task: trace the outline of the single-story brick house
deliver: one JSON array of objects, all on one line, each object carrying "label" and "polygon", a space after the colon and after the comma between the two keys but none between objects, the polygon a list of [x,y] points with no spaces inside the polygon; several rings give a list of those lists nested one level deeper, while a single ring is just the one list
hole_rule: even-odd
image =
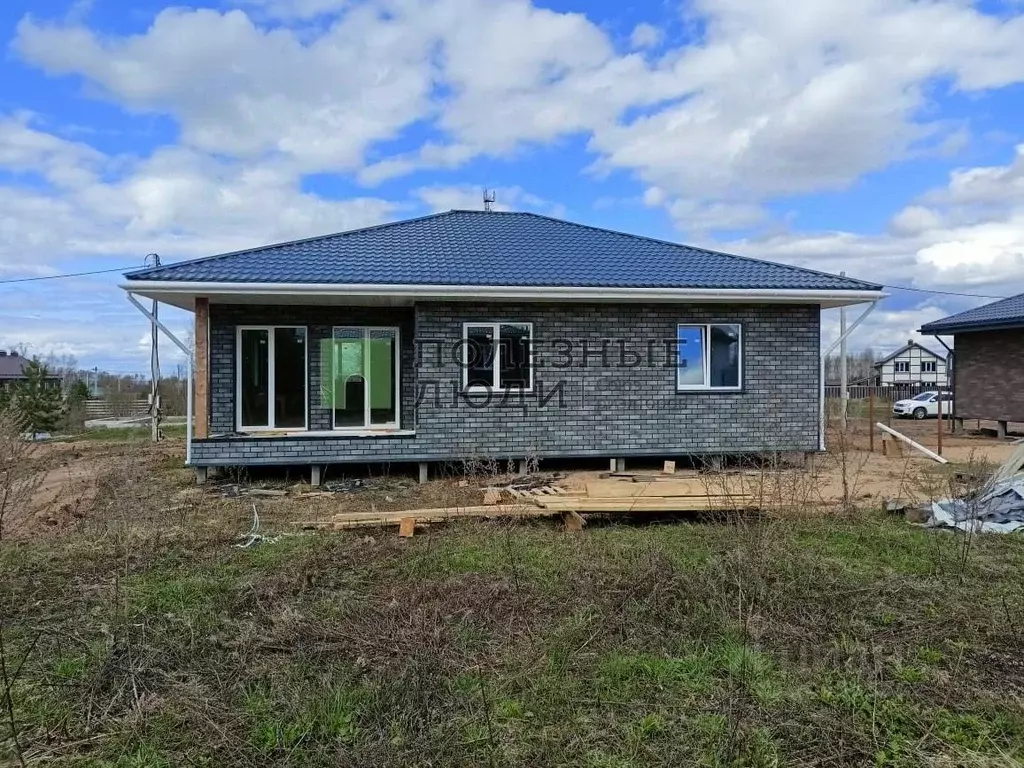
[{"label": "single-story brick house", "polygon": [[195,312],[195,427],[188,458],[202,478],[209,466],[310,464],[316,480],[323,465],[362,462],[417,462],[423,477],[428,463],[488,457],[509,460],[602,456],[620,462],[630,457],[716,456],[767,451],[812,452],[821,448],[820,312],[823,308],[877,301],[883,295],[878,284],[563,221],[531,213],[452,211],[416,219],[136,271],[121,285],[140,309],[136,296],[150,298]]},{"label": "single-story brick house", "polygon": [[952,336],[954,341],[953,387],[955,426],[962,430],[964,418],[997,421],[999,436],[1005,436],[1008,422],[1024,422],[1024,293],[923,325],[920,333],[936,336]]}]

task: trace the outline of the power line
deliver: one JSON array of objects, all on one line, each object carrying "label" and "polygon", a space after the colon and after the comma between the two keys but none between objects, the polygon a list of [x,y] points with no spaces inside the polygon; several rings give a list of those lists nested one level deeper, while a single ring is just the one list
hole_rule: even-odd
[{"label": "power line", "polygon": [[904,286],[892,285],[886,285],[883,287],[899,290],[924,293],[974,298],[991,299],[1000,299],[1011,298],[1006,296],[999,296],[938,290],[917,288]]},{"label": "power line", "polygon": [[117,272],[129,271],[139,269],[137,265],[133,266],[83,272],[31,277],[0,280],[0,284],[20,283],[65,278],[85,276]]}]

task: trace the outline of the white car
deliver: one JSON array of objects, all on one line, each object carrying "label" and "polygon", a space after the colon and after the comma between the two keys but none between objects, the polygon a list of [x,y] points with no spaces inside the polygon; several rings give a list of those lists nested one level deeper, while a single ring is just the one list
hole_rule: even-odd
[{"label": "white car", "polygon": [[934,391],[925,391],[911,399],[897,401],[893,406],[893,415],[901,417],[911,417],[919,420],[938,416],[939,402],[941,396],[943,418],[951,415],[953,408],[953,393]]}]

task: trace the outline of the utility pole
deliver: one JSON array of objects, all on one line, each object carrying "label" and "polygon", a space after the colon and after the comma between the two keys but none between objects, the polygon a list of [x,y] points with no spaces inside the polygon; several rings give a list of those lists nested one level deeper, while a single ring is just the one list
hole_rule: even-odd
[{"label": "utility pole", "polygon": [[[840,307],[840,332],[841,336],[840,351],[840,421],[841,429],[845,432],[847,428],[848,400],[849,395],[848,390],[848,381],[847,358],[846,335],[847,325],[846,306]],[[840,275],[845,277],[845,271],[841,271]]]},{"label": "utility pole", "polygon": [[[161,415],[159,385],[160,376],[159,353],[158,347],[159,335],[158,327],[156,323],[158,316],[158,303],[154,298],[152,302],[151,341],[151,390],[149,398],[149,408],[151,419],[151,440],[156,443],[160,438],[160,425]],[[152,260],[152,267],[160,267],[160,256],[154,253],[146,256],[146,265]]]}]

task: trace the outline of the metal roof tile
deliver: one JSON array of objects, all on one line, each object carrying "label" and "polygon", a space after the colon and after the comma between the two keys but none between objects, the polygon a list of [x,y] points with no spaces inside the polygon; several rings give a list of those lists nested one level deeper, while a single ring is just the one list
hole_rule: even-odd
[{"label": "metal roof tile", "polygon": [[923,325],[919,332],[927,334],[950,334],[955,332],[1024,326],[1024,293],[969,310]]},{"label": "metal roof tile", "polygon": [[492,286],[853,290],[880,290],[880,285],[797,267],[723,253],[589,226],[524,212],[454,211],[332,235],[278,244],[127,273],[130,280],[151,281],[341,284],[382,284]]}]

